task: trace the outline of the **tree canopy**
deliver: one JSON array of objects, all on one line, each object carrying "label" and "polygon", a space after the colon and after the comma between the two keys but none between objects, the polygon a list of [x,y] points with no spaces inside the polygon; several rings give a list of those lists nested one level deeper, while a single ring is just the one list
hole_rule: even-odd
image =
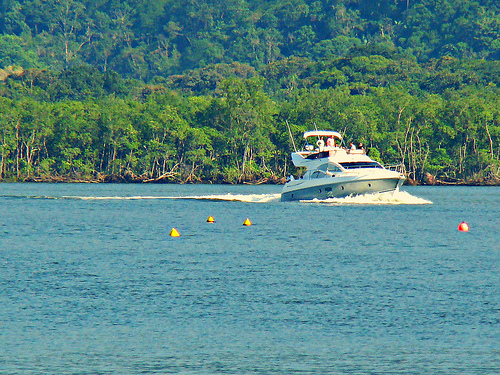
[{"label": "tree canopy", "polygon": [[259,69],[271,63],[294,56],[315,60],[344,56],[349,49],[359,46],[380,45],[413,56],[420,62],[445,56],[493,60],[500,56],[500,4],[493,0],[331,0],[325,1],[303,0],[252,1],[238,0],[158,0],[154,1],[134,0],[0,0],[0,66],[19,65],[26,69],[42,67],[57,71],[86,64],[94,66],[102,71],[113,70],[125,77],[145,80],[172,75],[214,64],[238,62]]},{"label": "tree canopy", "polygon": [[278,0],[272,1],[214,0],[110,0],[88,1],[66,0],[0,0],[0,179],[33,180],[61,178],[132,181],[237,182],[261,180],[279,181],[290,173],[301,173],[290,166],[289,156],[292,146],[285,123],[289,123],[298,143],[302,131],[316,127],[340,130],[346,139],[367,144],[372,156],[388,163],[403,162],[410,180],[479,183],[498,181],[500,150],[500,61],[500,4],[491,0],[378,0]]}]

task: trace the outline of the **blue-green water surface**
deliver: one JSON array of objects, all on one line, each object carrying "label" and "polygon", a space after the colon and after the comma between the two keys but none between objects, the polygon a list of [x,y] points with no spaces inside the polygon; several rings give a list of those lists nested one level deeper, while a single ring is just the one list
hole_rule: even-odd
[{"label": "blue-green water surface", "polygon": [[[343,200],[328,202],[279,202],[280,186],[45,184],[0,184],[0,374],[461,374],[500,374],[500,189],[493,187],[405,187],[400,201]],[[458,224],[465,220],[471,228],[468,233],[458,232]],[[168,234],[173,227],[182,235],[176,239]],[[217,221],[212,225],[205,221],[211,215]],[[253,225],[241,225],[247,217]]]}]

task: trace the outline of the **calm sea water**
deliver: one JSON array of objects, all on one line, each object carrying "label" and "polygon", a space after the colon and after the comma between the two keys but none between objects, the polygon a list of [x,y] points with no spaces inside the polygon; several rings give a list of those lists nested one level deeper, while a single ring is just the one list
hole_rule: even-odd
[{"label": "calm sea water", "polygon": [[[0,184],[0,374],[475,374],[500,374],[500,188],[491,187],[408,187],[393,197],[365,197],[325,202],[279,202],[280,186],[225,186],[46,184]],[[471,226],[468,233],[459,232],[456,227],[464,220]],[[168,236],[173,227],[182,234],[178,239]],[[211,215],[217,221],[212,225],[205,221]],[[241,225],[247,217],[252,226]]]}]

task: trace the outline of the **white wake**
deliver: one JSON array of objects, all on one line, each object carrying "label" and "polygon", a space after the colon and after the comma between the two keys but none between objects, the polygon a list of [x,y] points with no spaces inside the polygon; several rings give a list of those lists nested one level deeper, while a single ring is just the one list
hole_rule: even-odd
[{"label": "white wake", "polygon": [[[196,195],[190,196],[65,196],[60,198],[67,199],[92,200],[160,200],[164,199],[181,200],[197,200],[220,201],[230,201],[252,203],[264,203],[279,202],[281,194],[236,194],[228,193],[226,194]],[[379,193],[351,196],[343,198],[332,198],[321,200],[317,199],[309,200],[301,200],[302,203],[316,203],[336,205],[346,205],[350,204],[369,205],[395,205],[399,204],[410,205],[416,205],[433,204],[428,200],[414,196],[404,191],[395,191],[397,192]]]},{"label": "white wake", "polygon": [[266,203],[274,201],[279,201],[281,196],[280,194],[235,194],[227,193],[229,194],[211,195],[181,196],[65,196],[60,198],[67,199],[90,200],[163,200],[167,199],[178,200],[200,200],[223,201],[235,201],[253,203]]},{"label": "white wake", "polygon": [[414,196],[405,191],[394,191],[394,192],[366,194],[362,195],[350,196],[343,198],[331,198],[323,200],[314,199],[300,202],[315,203],[325,203],[335,205],[355,204],[364,205],[419,205],[432,204],[432,202],[423,198]]},{"label": "white wake", "polygon": [[274,201],[279,201],[281,197],[281,194],[235,194],[227,193],[229,194],[217,195],[209,195],[193,196],[173,197],[169,197],[169,199],[183,199],[206,200],[229,201],[233,201],[253,203],[266,203]]}]

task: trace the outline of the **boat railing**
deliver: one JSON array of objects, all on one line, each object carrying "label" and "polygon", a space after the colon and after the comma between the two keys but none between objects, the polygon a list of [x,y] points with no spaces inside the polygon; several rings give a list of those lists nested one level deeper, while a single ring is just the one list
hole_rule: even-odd
[{"label": "boat railing", "polygon": [[363,149],[350,149],[346,151],[348,152],[346,153],[351,154],[365,154],[365,150]]},{"label": "boat railing", "polygon": [[389,165],[385,166],[386,169],[398,172],[402,174],[406,175],[406,169],[404,163],[398,163],[400,164]]}]

